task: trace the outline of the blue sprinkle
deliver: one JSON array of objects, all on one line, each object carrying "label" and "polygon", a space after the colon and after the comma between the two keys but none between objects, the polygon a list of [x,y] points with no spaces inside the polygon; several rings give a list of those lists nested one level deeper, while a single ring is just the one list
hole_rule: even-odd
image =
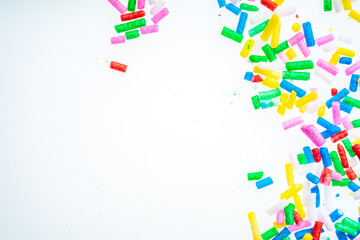
[{"label": "blue sprinkle", "polygon": [[324,167],[325,168],[326,168],[330,166],[332,166],[332,162],[331,161],[329,152],[327,148],[325,147],[320,147],[319,149],[322,160]]},{"label": "blue sprinkle", "polygon": [[352,181],[351,180],[348,186],[349,189],[353,191],[351,192],[355,192],[359,190],[360,188],[359,186]]},{"label": "blue sprinkle", "polygon": [[307,173],[306,177],[308,181],[312,182],[313,184],[317,184],[321,181],[320,180],[317,176],[312,173]]},{"label": "blue sprinkle", "polygon": [[241,34],[243,34],[246,24],[248,16],[248,13],[244,12],[241,12],[238,24],[236,29],[236,33],[237,32]]},{"label": "blue sprinkle", "polygon": [[227,10],[228,10],[235,14],[235,15],[239,15],[241,11],[242,10],[234,5],[235,4],[230,3],[225,6]]},{"label": "blue sprinkle", "polygon": [[332,102],[337,101],[339,101],[346,97],[350,92],[348,89],[344,88],[326,102],[326,104],[327,108],[331,108],[332,106]]},{"label": "blue sprinkle", "polygon": [[302,97],[306,95],[306,91],[285,80],[282,80],[281,84],[280,82],[280,87],[289,92],[290,94],[293,89],[296,93],[297,97],[301,98]]},{"label": "blue sprinkle", "polygon": [[266,187],[274,183],[273,182],[273,181],[271,177],[267,177],[267,178],[262,179],[256,182],[256,187],[259,189]]},{"label": "blue sprinkle", "polygon": [[358,82],[360,75],[354,74],[352,74],[350,82],[349,90],[352,92],[356,92],[358,87]]},{"label": "blue sprinkle", "polygon": [[226,6],[226,1],[224,0],[217,0],[218,2],[219,8],[221,8],[225,6]]},{"label": "blue sprinkle", "polygon": [[317,185],[312,188],[311,189],[311,193],[314,193],[316,196],[316,207],[317,209],[320,205],[320,194],[318,185]]},{"label": "blue sprinkle", "polygon": [[310,22],[306,22],[302,24],[304,32],[306,43],[308,47],[316,46],[315,45],[315,41],[312,29],[311,23]]},{"label": "blue sprinkle", "polygon": [[329,217],[330,217],[332,222],[335,222],[343,216],[344,214],[341,210],[337,208],[338,209],[336,209],[331,213],[330,213]]},{"label": "blue sprinkle", "polygon": [[346,57],[342,57],[339,59],[339,63],[342,64],[351,65],[352,61],[352,58]]},{"label": "blue sprinkle", "polygon": [[251,72],[246,72],[244,77],[244,81],[245,80],[251,81],[253,76],[253,73]]},{"label": "blue sprinkle", "polygon": [[307,146],[303,148],[304,153],[307,160],[307,163],[313,163],[315,162],[314,158],[312,154],[311,148],[308,146]]},{"label": "blue sprinkle", "polygon": [[340,197],[340,194],[338,193],[334,196],[336,197]]}]

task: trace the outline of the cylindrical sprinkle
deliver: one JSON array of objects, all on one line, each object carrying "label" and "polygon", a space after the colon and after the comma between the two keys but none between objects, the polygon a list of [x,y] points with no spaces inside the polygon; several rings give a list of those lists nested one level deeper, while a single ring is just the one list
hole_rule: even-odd
[{"label": "cylindrical sprinkle", "polygon": [[345,173],[350,180],[353,181],[357,179],[357,175],[351,167],[346,169],[345,168]]},{"label": "cylindrical sprinkle", "polygon": [[335,65],[338,63],[340,59],[340,55],[336,53],[334,53],[331,58],[329,62],[330,64]]},{"label": "cylindrical sprinkle", "polygon": [[259,10],[259,8],[253,5],[244,3],[241,3],[240,5],[240,9],[246,11],[255,12]]},{"label": "cylindrical sprinkle", "polygon": [[305,146],[303,149],[303,151],[306,157],[307,161],[307,163],[313,163],[315,162],[314,158],[312,154],[311,148],[309,146]]},{"label": "cylindrical sprinkle", "polygon": [[300,165],[304,165],[308,163],[307,162],[306,157],[304,153],[301,153],[297,155],[297,158]]},{"label": "cylindrical sprinkle", "polygon": [[338,75],[339,69],[322,59],[321,58],[317,61],[316,65],[328,72],[334,76]]},{"label": "cylindrical sprinkle", "polygon": [[299,214],[303,219],[306,218],[306,213],[305,213],[303,204],[301,200],[301,198],[299,194],[294,194],[293,197],[294,202],[296,209]]},{"label": "cylindrical sprinkle", "polygon": [[267,56],[255,55],[250,55],[249,58],[250,62],[255,63],[263,62],[267,62],[268,61],[268,57]]},{"label": "cylindrical sprinkle", "polygon": [[355,56],[355,52],[352,50],[340,47],[339,46],[336,50],[336,54],[337,53],[340,55],[348,57],[353,57]]},{"label": "cylindrical sprinkle", "polygon": [[249,181],[256,180],[260,180],[263,176],[264,173],[261,171],[257,172],[252,172],[247,174],[247,178]]},{"label": "cylindrical sprinkle", "polygon": [[287,109],[292,109],[295,103],[297,94],[296,93],[293,89],[290,94],[289,99],[287,103]]},{"label": "cylindrical sprinkle", "polygon": [[259,37],[265,42],[267,42],[273,32],[276,28],[279,21],[280,21],[278,15],[274,14],[273,14],[269,22],[263,32],[261,36]]},{"label": "cylindrical sprinkle", "polygon": [[312,152],[315,162],[320,162],[321,160],[321,156],[320,152],[318,148],[314,148],[313,150],[312,148]]},{"label": "cylindrical sprinkle", "polygon": [[308,173],[306,176],[307,180],[313,183],[313,184],[317,184],[321,181],[320,180],[317,176],[312,173]]},{"label": "cylindrical sprinkle", "polygon": [[352,74],[356,71],[360,69],[360,60],[358,61],[350,66],[350,67],[345,70],[346,75],[348,76]]},{"label": "cylindrical sprinkle", "polygon": [[328,34],[330,35],[327,35],[323,37],[319,38],[315,40],[317,45],[320,46],[321,46],[334,40],[334,35],[332,34]]},{"label": "cylindrical sprinkle", "polygon": [[129,0],[128,2],[128,6],[127,7],[128,11],[133,12],[135,11],[136,4],[136,0]]},{"label": "cylindrical sprinkle", "polygon": [[145,7],[145,0],[138,0],[137,4],[137,8],[140,9],[144,9]]},{"label": "cylindrical sprinkle", "polygon": [[241,9],[234,5],[235,4],[229,3],[224,7],[227,7],[225,8],[236,15],[239,15],[241,11]]},{"label": "cylindrical sprinkle", "polygon": [[336,101],[332,102],[332,108],[333,122],[335,125],[339,125],[341,124],[340,107],[340,103],[341,102]]},{"label": "cylindrical sprinkle", "polygon": [[303,116],[299,116],[297,117],[296,117],[292,119],[290,119],[282,123],[282,125],[284,129],[285,130],[286,130],[293,127],[298,125],[304,122],[303,118],[301,117]]},{"label": "cylindrical sprinkle", "polygon": [[335,223],[335,229],[341,232],[347,233],[351,235],[356,236],[357,232],[356,230],[347,226],[343,226],[345,225],[339,223]]},{"label": "cylindrical sprinkle", "polygon": [[317,221],[316,220],[312,231],[312,235],[314,240],[318,240],[320,239],[321,231],[323,224],[323,222]]},{"label": "cylindrical sprinkle", "polygon": [[271,177],[266,177],[268,178],[265,178],[256,182],[255,184],[256,184],[257,189],[261,189],[270,185],[273,184],[273,181]]},{"label": "cylindrical sprinkle", "polygon": [[356,230],[357,231],[359,231],[360,229],[360,223],[351,219],[347,217],[345,217],[342,221],[341,223],[342,225],[350,227]]},{"label": "cylindrical sprinkle", "polygon": [[289,59],[290,60],[294,59],[297,55],[293,49],[291,48],[290,48],[286,51],[286,55]]},{"label": "cylindrical sprinkle", "polygon": [[351,0],[341,0],[343,7],[345,11],[352,10]]},{"label": "cylindrical sprinkle", "polygon": [[[320,193],[318,185],[315,185],[315,186],[311,188],[310,192],[315,194],[315,205],[317,209],[320,205]],[[320,182],[325,184],[327,185],[331,185],[326,182],[330,182],[332,181],[324,181],[323,182],[323,178],[320,178]],[[326,179],[324,178],[326,180],[328,179],[326,177]]]},{"label": "cylindrical sprinkle", "polygon": [[360,13],[356,12],[358,11],[352,10],[350,11],[348,16],[356,21],[360,23]]},{"label": "cylindrical sprinkle", "polygon": [[280,52],[279,54],[278,52],[278,56],[282,62],[283,63],[285,64],[286,62],[291,61],[289,59],[284,52]]},{"label": "cylindrical sprinkle", "polygon": [[346,154],[345,149],[342,145],[338,143],[337,146],[337,150],[339,154],[341,163],[344,169],[345,168],[349,168],[349,165]]},{"label": "cylindrical sprinkle", "polygon": [[339,60],[339,62],[340,64],[351,65],[352,62],[352,58],[346,57],[341,57]]},{"label": "cylindrical sprinkle", "polygon": [[249,35],[251,38],[260,33],[264,31],[264,30],[268,24],[270,20],[268,19],[263,22],[252,28],[248,31]]},{"label": "cylindrical sprinkle", "polygon": [[324,10],[325,12],[332,11],[332,0],[324,0]]},{"label": "cylindrical sprinkle", "polygon": [[259,96],[260,100],[267,100],[275,98],[280,96],[281,94],[281,92],[279,88],[271,90],[259,92]]},{"label": "cylindrical sprinkle", "polygon": [[331,141],[334,143],[338,141],[347,137],[348,135],[347,131],[345,130],[342,131],[332,136],[331,137]]},{"label": "cylindrical sprinkle", "polygon": [[220,8],[227,6],[226,5],[226,1],[224,0],[217,0],[219,7]]},{"label": "cylindrical sprinkle", "polygon": [[302,239],[303,240],[313,240],[314,239],[312,235],[310,233],[306,233]]},{"label": "cylindrical sprinkle", "polygon": [[351,77],[349,89],[352,92],[356,92],[358,87],[359,83],[358,84],[359,78],[360,76],[356,74],[352,74]]},{"label": "cylindrical sprinkle", "polygon": [[249,214],[248,212],[248,218],[250,223],[253,239],[254,240],[261,240],[260,230],[259,229],[258,224],[255,213],[254,212],[250,212]]},{"label": "cylindrical sprinkle", "polygon": [[352,149],[352,144],[348,138],[346,138],[342,140],[343,144],[344,144],[345,148],[351,157],[355,157],[356,154],[355,153]]},{"label": "cylindrical sprinkle", "polygon": [[274,53],[274,54],[278,54],[289,48],[289,45],[287,40],[279,44],[276,48],[272,49]]},{"label": "cylindrical sprinkle", "polygon": [[325,169],[326,168],[332,165],[331,158],[330,160],[330,155],[328,149],[326,147],[323,147],[319,148],[319,149],[323,163]]},{"label": "cylindrical sprinkle", "polygon": [[273,49],[274,48],[278,47],[280,35],[281,27],[281,22],[279,19],[279,21],[271,36],[271,41],[270,45]]},{"label": "cylindrical sprinkle", "polygon": [[248,17],[248,13],[244,12],[241,12],[238,23],[236,30],[238,33],[243,34],[246,24]]},{"label": "cylindrical sprinkle", "polygon": [[286,227],[285,227],[271,240],[282,240],[289,236],[291,233],[291,231]]},{"label": "cylindrical sprinkle", "polygon": [[245,43],[245,44],[241,52],[240,51],[240,56],[244,57],[242,58],[247,58],[255,42],[254,40],[250,39]]},{"label": "cylindrical sprinkle", "polygon": [[284,208],[285,218],[287,226],[288,225],[293,225],[294,223],[294,219],[293,210],[295,209],[295,205],[291,203],[289,203],[289,205]]},{"label": "cylindrical sprinkle", "polygon": [[280,87],[287,91],[291,93],[293,91],[295,91],[297,96],[301,98],[302,97],[306,95],[306,91],[285,80],[284,80],[280,83]]},{"label": "cylindrical sprinkle", "polygon": [[343,168],[339,157],[336,151],[331,151],[330,153],[330,157],[336,171],[337,172],[341,174],[343,177],[345,174],[344,170]]},{"label": "cylindrical sprinkle", "polygon": [[309,47],[315,46],[315,41],[312,29],[311,23],[310,22],[306,22],[302,24],[304,32],[306,43],[308,48]]},{"label": "cylindrical sprinkle", "polygon": [[307,58],[309,55],[310,57],[311,52],[309,48],[307,46],[305,41],[303,40],[302,40],[297,43],[297,44],[304,57]]},{"label": "cylindrical sprinkle", "polygon": [[326,141],[319,131],[318,130],[314,125],[303,125],[301,128],[301,129],[304,133],[317,147],[321,147],[325,142]]},{"label": "cylindrical sprinkle", "polygon": [[123,34],[122,36],[112,37],[111,40],[111,44],[117,44],[124,43],[126,40],[126,38]]},{"label": "cylindrical sprinkle", "polygon": [[286,64],[286,68],[288,71],[297,70],[313,69],[314,67],[313,61],[309,60],[303,60],[305,61],[301,61],[287,62]]},{"label": "cylindrical sprinkle", "polygon": [[295,183],[297,184],[292,185],[289,189],[285,191],[280,195],[280,199],[287,199],[291,198],[291,197],[299,192],[303,187],[300,183]]},{"label": "cylindrical sprinkle", "polygon": [[140,35],[139,30],[131,30],[133,31],[129,31],[125,33],[125,36],[127,40],[128,40],[134,39],[140,37]]},{"label": "cylindrical sprinkle", "polygon": [[[326,102],[326,105],[329,109],[332,105],[332,102],[337,101],[339,101],[346,97],[350,92],[348,89],[345,88],[343,89],[336,94],[336,95],[331,98]],[[349,104],[348,102],[347,104]]]},{"label": "cylindrical sprinkle", "polygon": [[349,184],[350,180],[348,179],[344,179],[340,182],[333,180],[332,181],[332,186],[334,186],[347,187]]},{"label": "cylindrical sprinkle", "polygon": [[352,181],[350,181],[349,184],[348,188],[353,192],[355,192],[359,190],[360,190],[360,186],[359,186]]},{"label": "cylindrical sprinkle", "polygon": [[277,80],[267,77],[265,77],[265,78],[262,82],[263,85],[268,87],[271,88],[279,88],[280,86],[279,82]]},{"label": "cylindrical sprinkle", "polygon": [[338,181],[342,181],[343,179],[342,175],[341,174],[337,172],[332,170],[332,179]]},{"label": "cylindrical sprinkle", "polygon": [[145,12],[141,10],[140,11],[124,14],[121,15],[121,21],[127,21],[137,19],[145,16]]},{"label": "cylindrical sprinkle", "polygon": [[344,126],[345,130],[349,131],[350,130],[354,128],[354,127],[351,122],[349,118],[349,116],[344,116],[346,117],[341,118],[342,125]]},{"label": "cylindrical sprinkle", "polygon": [[116,62],[115,61],[111,61],[110,64],[110,68],[115,70],[120,71],[125,73],[127,69],[127,65]]},{"label": "cylindrical sprinkle", "polygon": [[316,99],[317,99],[317,95],[315,91],[312,91],[312,92],[302,97],[295,102],[296,107],[300,108],[301,107]]},{"label": "cylindrical sprinkle", "polygon": [[301,80],[306,81],[310,79],[310,73],[308,72],[295,72],[283,71],[282,77],[283,79],[296,80]]},{"label": "cylindrical sprinkle", "polygon": [[118,10],[121,14],[125,13],[127,10],[127,8],[118,0],[108,0],[110,4],[112,4],[114,8]]},{"label": "cylindrical sprinkle", "polygon": [[169,10],[165,7],[152,18],[150,19],[152,20],[154,24],[156,24],[166,16],[169,14]]},{"label": "cylindrical sprinkle", "polygon": [[276,217],[276,223],[280,225],[284,224],[285,217],[284,212],[284,210],[282,209],[278,211]]},{"label": "cylindrical sprinkle", "polygon": [[288,44],[289,42],[290,46],[294,46],[295,45],[306,37],[304,35],[302,32],[299,32],[294,35],[294,36],[289,39],[288,40]]},{"label": "cylindrical sprinkle", "polygon": [[260,100],[258,95],[256,95],[251,98],[251,99],[255,110],[259,109],[261,105]]},{"label": "cylindrical sprinkle", "polygon": [[262,48],[263,51],[266,56],[270,62],[272,62],[276,60],[277,58],[275,54],[273,53],[272,49],[269,44],[265,44]]},{"label": "cylindrical sprinkle", "polygon": [[145,26],[146,26],[146,21],[143,17],[142,19],[140,19],[125,23],[121,24],[115,26],[115,30],[119,33],[128,31]]},{"label": "cylindrical sprinkle", "polygon": [[153,33],[158,32],[159,28],[159,25],[155,25],[157,24],[153,25],[150,25],[142,27],[140,29],[141,34],[144,34],[142,35]]},{"label": "cylindrical sprinkle", "polygon": [[294,180],[293,167],[291,163],[286,163],[285,165],[286,175],[287,183],[289,187],[293,186],[294,184]]},{"label": "cylindrical sprinkle", "polygon": [[343,100],[343,103],[345,103],[352,106],[360,109],[360,101],[356,99],[346,96]]},{"label": "cylindrical sprinkle", "polygon": [[274,2],[270,0],[261,0],[260,3],[264,6],[271,10],[271,11],[275,11],[275,9],[276,9],[278,5]]},{"label": "cylindrical sprinkle", "polygon": [[338,209],[335,209],[332,213],[331,212],[329,216],[332,222],[335,222],[341,218],[344,214],[341,210],[337,208]]},{"label": "cylindrical sprinkle", "polygon": [[262,240],[269,240],[276,236],[279,233],[278,230],[274,227],[270,229],[262,234],[261,235]]}]

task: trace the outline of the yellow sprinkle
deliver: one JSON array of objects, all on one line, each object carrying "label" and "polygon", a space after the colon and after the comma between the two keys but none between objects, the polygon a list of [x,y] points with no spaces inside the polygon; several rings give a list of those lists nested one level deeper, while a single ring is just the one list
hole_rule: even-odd
[{"label": "yellow sprinkle", "polygon": [[295,52],[292,48],[289,48],[286,52],[286,56],[288,57],[290,61],[297,56]]},{"label": "yellow sprinkle", "polygon": [[352,142],[354,144],[352,145],[360,144],[360,139],[358,138],[354,138],[356,139]]},{"label": "yellow sprinkle", "polygon": [[276,29],[277,25],[279,21],[279,18],[277,14],[273,14],[271,18],[263,32],[261,36],[259,37],[265,42],[267,42],[271,35]]},{"label": "yellow sprinkle", "polygon": [[343,7],[345,11],[352,10],[351,0],[341,0]]},{"label": "yellow sprinkle", "polygon": [[282,228],[286,226],[286,222],[284,221],[285,222],[281,225],[279,225],[275,222],[277,221],[273,222],[273,226],[277,229],[278,229]]},{"label": "yellow sprinkle", "polygon": [[297,183],[296,183],[287,190],[283,192],[280,196],[281,201],[283,198],[288,199],[292,197],[304,187],[301,184]]},{"label": "yellow sprinkle", "polygon": [[294,202],[296,209],[300,216],[304,219],[306,218],[306,214],[304,210],[303,203],[302,205],[301,196],[300,198],[299,194],[295,194],[293,197]]},{"label": "yellow sprinkle", "polygon": [[340,55],[336,53],[334,53],[331,58],[329,62],[329,63],[333,65],[337,65],[338,62],[340,58]]},{"label": "yellow sprinkle", "polygon": [[313,237],[310,233],[306,233],[303,237],[302,240],[312,240],[313,238]]},{"label": "yellow sprinkle", "polygon": [[289,98],[287,105],[288,110],[289,109],[292,109],[296,100],[296,93],[293,89],[292,91]]},{"label": "yellow sprinkle", "polygon": [[274,4],[275,3],[279,6],[283,4],[284,0],[274,0]]},{"label": "yellow sprinkle", "polygon": [[317,93],[314,91],[312,91],[312,92],[302,97],[295,102],[296,107],[300,108],[305,105],[312,101],[315,101],[313,100],[317,99]]},{"label": "yellow sprinkle", "polygon": [[273,34],[271,36],[271,41],[270,45],[273,49],[274,48],[278,47],[279,41],[280,36],[281,24],[280,20],[279,20],[275,29],[274,30]]},{"label": "yellow sprinkle", "polygon": [[309,108],[309,104],[308,106],[307,104],[299,108],[299,110],[301,113],[305,113]]},{"label": "yellow sprinkle", "polygon": [[338,47],[336,51],[336,53],[339,53],[337,54],[349,57],[353,57],[355,56],[355,52],[351,50],[344,48]]},{"label": "yellow sprinkle", "polygon": [[333,30],[333,28],[329,28],[328,31],[332,32]]},{"label": "yellow sprinkle", "polygon": [[253,71],[254,73],[262,75],[268,77],[276,79],[280,79],[281,75],[280,73],[275,71],[264,69],[259,68],[258,66],[254,66]]},{"label": "yellow sprinkle", "polygon": [[285,165],[286,177],[287,183],[289,187],[293,186],[294,184],[294,180],[293,167],[291,163],[286,163]]},{"label": "yellow sprinkle", "polygon": [[280,97],[280,100],[282,105],[287,106],[287,105],[289,98],[289,94],[287,93],[282,93]]},{"label": "yellow sprinkle", "polygon": [[261,236],[260,231],[258,225],[258,224],[255,213],[254,212],[250,212],[249,214],[248,212],[248,217],[250,224],[253,237],[254,240],[261,240]]},{"label": "yellow sprinkle", "polygon": [[247,58],[255,42],[254,40],[250,39],[245,43],[245,44],[241,52],[240,51],[240,56],[244,57],[242,58]]},{"label": "yellow sprinkle", "polygon": [[280,87],[280,83],[275,79],[267,77],[265,77],[265,78],[262,82],[263,85],[268,87],[271,88],[278,88]]},{"label": "yellow sprinkle", "polygon": [[282,105],[279,105],[277,109],[277,111],[280,115],[284,115],[286,110],[286,106]]},{"label": "yellow sprinkle", "polygon": [[322,103],[321,107],[318,109],[318,117],[324,117],[325,115],[325,103]]},{"label": "yellow sprinkle", "polygon": [[296,32],[300,31],[301,27],[302,26],[298,23],[294,23],[292,26],[292,30],[295,32]]},{"label": "yellow sprinkle", "polygon": [[355,20],[356,21],[360,23],[360,14],[356,11],[352,10],[350,11],[348,16]]}]

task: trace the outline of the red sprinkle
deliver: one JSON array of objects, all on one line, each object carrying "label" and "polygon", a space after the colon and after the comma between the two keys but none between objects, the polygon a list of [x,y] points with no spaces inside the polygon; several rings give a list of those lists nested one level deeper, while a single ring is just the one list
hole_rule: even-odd
[{"label": "red sprinkle", "polygon": [[127,69],[127,65],[122,64],[117,62],[111,61],[110,64],[110,68],[115,70],[120,71],[125,73]]},{"label": "red sprinkle", "polygon": [[323,224],[323,223],[319,221],[315,221],[315,224],[312,231],[313,240],[319,240],[320,238],[321,232]]},{"label": "red sprinkle", "polygon": [[351,167],[347,169],[345,169],[345,172],[349,179],[352,181],[356,179],[357,179],[357,175],[356,174]]},{"label": "red sprinkle", "polygon": [[360,145],[358,144],[355,145],[354,146],[353,144],[352,149],[356,155],[357,156],[360,158]]},{"label": "red sprinkle", "polygon": [[315,162],[320,162],[321,161],[321,157],[320,152],[318,148],[314,148],[313,150],[312,148],[312,153],[315,160]]},{"label": "red sprinkle", "polygon": [[261,4],[263,5],[272,11],[274,11],[277,7],[278,5],[274,2],[270,0],[261,0]]},{"label": "red sprinkle", "polygon": [[339,145],[338,143],[337,148],[340,158],[343,168],[349,168],[349,165],[346,154],[345,149],[340,143]]},{"label": "red sprinkle", "polygon": [[346,130],[344,130],[332,136],[330,137],[332,138],[330,138],[333,143],[334,143],[348,136],[348,134]]},{"label": "red sprinkle", "polygon": [[294,220],[297,226],[299,226],[303,221],[303,220],[299,214],[296,210],[293,210],[293,212]]},{"label": "red sprinkle", "polygon": [[331,95],[334,96],[338,93],[338,90],[336,88],[332,88],[331,91]]},{"label": "red sprinkle", "polygon": [[252,78],[251,82],[262,82],[263,80],[261,76],[259,75],[254,75]]},{"label": "red sprinkle", "polygon": [[145,16],[145,12],[142,10],[139,11],[130,13],[129,13],[121,15],[121,20],[123,21],[127,21],[132,20],[143,17]]},{"label": "red sprinkle", "polygon": [[320,182],[328,186],[330,186],[331,182],[332,172],[333,171],[327,168],[324,168],[321,174],[320,178]]}]

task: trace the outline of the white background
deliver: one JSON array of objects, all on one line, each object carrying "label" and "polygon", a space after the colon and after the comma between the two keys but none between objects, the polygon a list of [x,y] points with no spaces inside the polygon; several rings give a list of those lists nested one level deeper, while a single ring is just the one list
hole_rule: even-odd
[{"label": "white background", "polygon": [[[236,29],[237,18],[227,11],[219,8],[215,0],[181,1],[168,0],[169,15],[159,23],[160,33],[141,37],[113,47],[109,40],[115,33],[113,26],[120,23],[119,14],[107,1],[47,1],[35,0],[30,1],[4,1],[0,3],[0,20],[1,34],[0,59],[0,239],[12,240],[27,239],[122,239],[127,240],[158,239],[186,240],[251,239],[247,215],[249,211],[256,211],[261,232],[271,228],[274,218],[266,215],[265,210],[279,199],[279,194],[286,189],[284,165],[288,160],[288,152],[294,150],[299,152],[303,146],[311,144],[298,128],[283,132],[281,122],[299,114],[296,109],[281,118],[274,109],[254,111],[249,98],[257,92],[242,78],[245,71],[252,68],[239,55],[242,45],[220,36],[223,25]],[[359,23],[349,20],[345,13],[322,14],[322,1],[286,0],[284,6],[298,5],[299,20],[292,16],[284,18],[281,42],[291,36],[291,23],[311,20],[316,38],[328,34],[331,26],[334,34],[345,33],[355,38],[351,49],[360,50]],[[258,191],[253,182],[246,182],[246,172],[262,170],[274,179],[274,185]],[[349,217],[358,218],[358,206],[346,189],[336,203]],[[311,86],[321,88],[323,102],[329,97],[330,86],[315,78],[302,85],[307,91]],[[130,65],[126,74],[108,69],[112,60]],[[333,85],[339,87],[348,86],[349,77],[340,76]],[[320,55],[327,61],[331,55],[317,49],[310,58],[316,60]],[[359,118],[359,109],[354,109],[351,119]],[[315,116],[306,116],[309,124],[315,121]],[[360,12],[360,5],[354,5]]]}]

